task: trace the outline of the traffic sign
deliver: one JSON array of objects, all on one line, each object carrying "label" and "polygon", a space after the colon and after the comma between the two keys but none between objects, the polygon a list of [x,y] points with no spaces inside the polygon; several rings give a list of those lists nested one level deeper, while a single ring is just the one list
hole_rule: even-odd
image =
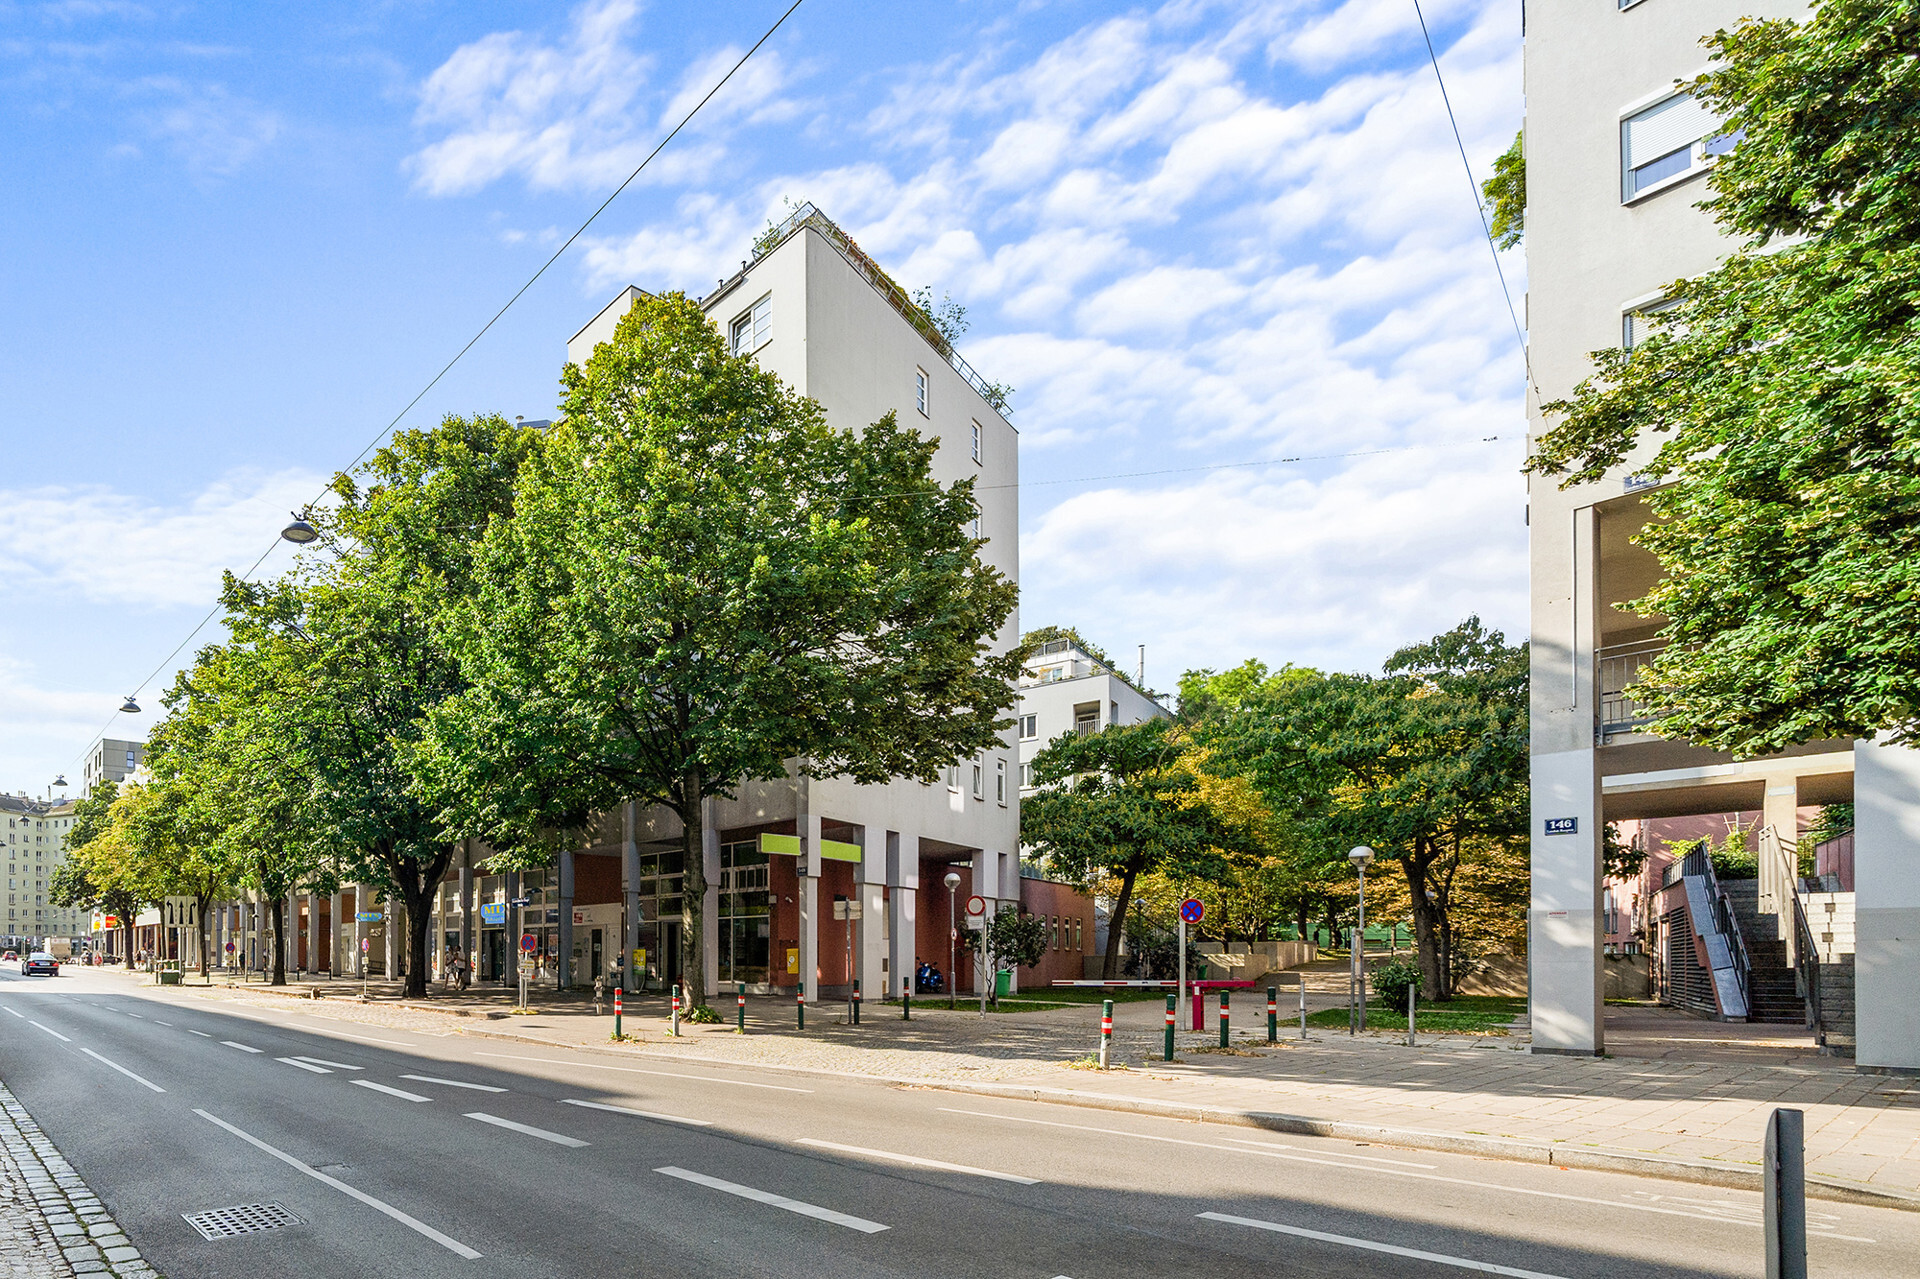
[{"label": "traffic sign", "polygon": [[978,894],[970,896],[966,905],[966,911],[969,916],[983,916],[986,911],[986,900]]},{"label": "traffic sign", "polygon": [[538,939],[533,933],[522,934],[519,944],[521,951],[531,954],[538,949]]},{"label": "traffic sign", "polygon": [[1198,923],[1204,918],[1205,910],[1204,904],[1197,899],[1187,899],[1180,905],[1180,917],[1188,923]]},{"label": "traffic sign", "polygon": [[363,954],[368,953],[370,949],[370,939],[364,938],[360,940],[360,949]]},{"label": "traffic sign", "polygon": [[233,953],[236,948],[235,943],[229,941],[224,948],[227,953]]}]

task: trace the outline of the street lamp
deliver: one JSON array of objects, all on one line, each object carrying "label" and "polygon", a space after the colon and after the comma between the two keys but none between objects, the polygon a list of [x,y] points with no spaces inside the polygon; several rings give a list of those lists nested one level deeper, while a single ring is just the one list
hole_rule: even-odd
[{"label": "street lamp", "polygon": [[137,714],[141,713],[141,708],[133,695],[128,695],[119,709],[121,713]]},{"label": "street lamp", "polygon": [[281,530],[280,538],[298,546],[305,546],[318,540],[320,536],[319,531],[299,513],[294,511],[292,521]]},{"label": "street lamp", "polygon": [[1347,857],[1357,869],[1359,880],[1357,926],[1354,932],[1350,965],[1350,1034],[1365,1030],[1364,891],[1366,867],[1375,854],[1371,848],[1363,845],[1351,849]]},{"label": "street lamp", "polygon": [[957,939],[958,935],[956,896],[961,877],[957,872],[950,870],[944,877],[944,883],[949,888],[950,902],[950,930],[949,967],[947,975],[947,981],[949,988],[949,1009],[953,1009],[955,1005]]}]

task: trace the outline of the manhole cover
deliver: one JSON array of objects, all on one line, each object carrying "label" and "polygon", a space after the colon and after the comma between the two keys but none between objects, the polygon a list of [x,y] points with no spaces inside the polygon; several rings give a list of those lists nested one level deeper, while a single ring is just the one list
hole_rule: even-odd
[{"label": "manhole cover", "polygon": [[208,1241],[292,1225],[304,1224],[302,1220],[277,1203],[240,1205],[212,1210],[197,1214],[182,1214],[184,1219]]}]

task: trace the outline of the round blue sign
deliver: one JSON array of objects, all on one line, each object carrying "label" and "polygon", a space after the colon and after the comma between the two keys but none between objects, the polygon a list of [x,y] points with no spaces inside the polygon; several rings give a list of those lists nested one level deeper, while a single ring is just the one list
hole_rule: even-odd
[{"label": "round blue sign", "polygon": [[1205,912],[1204,904],[1196,899],[1187,899],[1180,905],[1180,915],[1187,923],[1198,923],[1203,919]]}]

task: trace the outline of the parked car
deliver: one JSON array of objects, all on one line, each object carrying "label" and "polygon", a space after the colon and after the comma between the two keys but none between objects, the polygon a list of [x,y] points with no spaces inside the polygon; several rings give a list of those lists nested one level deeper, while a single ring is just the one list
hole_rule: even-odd
[{"label": "parked car", "polygon": [[19,958],[17,950],[9,949],[0,955],[0,962],[17,962]]},{"label": "parked car", "polygon": [[59,963],[52,955],[44,952],[35,952],[30,954],[21,966],[22,975],[30,975],[41,974],[49,976],[57,976],[59,971]]}]

